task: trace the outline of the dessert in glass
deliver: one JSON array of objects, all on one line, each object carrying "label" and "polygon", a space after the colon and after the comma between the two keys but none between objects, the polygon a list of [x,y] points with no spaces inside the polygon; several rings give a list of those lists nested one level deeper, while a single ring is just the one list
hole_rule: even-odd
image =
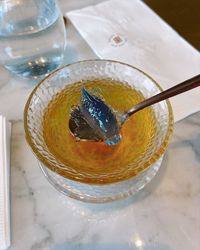
[{"label": "dessert in glass", "polygon": [[130,117],[119,130],[122,138],[116,145],[108,145],[103,141],[96,141],[78,140],[74,137],[69,128],[70,113],[73,107],[80,103],[81,91],[83,87],[100,98],[113,109],[122,113],[143,100],[161,92],[162,90],[158,84],[150,77],[145,73],[135,67],[119,62],[108,60],[88,60],[68,65],[52,73],[38,84],[30,95],[25,108],[24,119],[26,138],[28,142],[39,161],[40,166],[47,179],[61,192],[69,196],[83,201],[94,202],[106,202],[122,198],[135,193],[146,185],[156,174],[161,164],[163,155],[167,147],[173,128],[173,115],[170,103],[166,100],[144,109]]}]

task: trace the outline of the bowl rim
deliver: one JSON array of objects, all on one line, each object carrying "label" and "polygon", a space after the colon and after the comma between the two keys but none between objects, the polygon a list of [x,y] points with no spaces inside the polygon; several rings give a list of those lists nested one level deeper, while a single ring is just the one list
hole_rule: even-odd
[{"label": "bowl rim", "polygon": [[[140,69],[130,64],[115,60],[103,59],[89,59],[87,60],[82,60],[68,64],[64,65],[61,67],[52,72],[39,82],[32,91],[28,98],[24,108],[24,123],[25,137],[27,142],[36,158],[40,161],[51,170],[50,163],[48,167],[48,163],[44,158],[41,153],[39,153],[33,142],[32,142],[30,133],[28,127],[28,118],[27,120],[28,114],[29,106],[34,95],[39,87],[48,79],[52,77],[57,74],[58,71],[60,71],[65,68],[82,63],[93,62],[109,62],[123,65],[134,69],[138,71],[144,75],[151,80],[160,91],[163,91],[163,88],[150,76],[147,73]],[[91,185],[107,185],[122,182],[139,175],[149,168],[163,155],[170,141],[170,139],[173,133],[174,123],[174,117],[172,107],[170,101],[167,99],[163,101],[166,102],[168,112],[169,116],[169,121],[167,131],[165,136],[159,148],[154,152],[152,156],[149,160],[148,162],[151,162],[146,167],[137,174],[134,176],[130,176],[129,178],[125,178],[122,180],[118,180],[113,182],[105,183],[89,183],[90,186]],[[70,176],[66,178],[79,183],[89,184],[82,180],[76,179]]]}]

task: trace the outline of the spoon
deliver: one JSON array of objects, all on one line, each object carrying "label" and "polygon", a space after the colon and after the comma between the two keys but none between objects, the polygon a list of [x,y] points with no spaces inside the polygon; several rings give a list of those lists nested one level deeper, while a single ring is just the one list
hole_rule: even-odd
[{"label": "spoon", "polygon": [[92,141],[104,141],[108,145],[115,145],[121,140],[120,129],[124,122],[131,116],[135,113],[145,108],[154,104],[192,89],[200,86],[200,74],[162,92],[143,101],[135,105],[131,109],[124,113],[115,112],[102,100],[98,97],[94,95],[89,93],[85,88],[82,89],[81,98],[81,103],[73,108],[70,114],[69,124],[69,128],[72,134],[77,140]]}]

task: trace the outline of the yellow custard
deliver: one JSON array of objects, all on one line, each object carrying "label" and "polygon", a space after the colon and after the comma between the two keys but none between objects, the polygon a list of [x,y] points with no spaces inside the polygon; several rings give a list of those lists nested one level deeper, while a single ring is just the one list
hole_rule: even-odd
[{"label": "yellow custard", "polygon": [[44,139],[50,151],[55,157],[59,161],[73,169],[78,173],[77,177],[71,174],[68,168],[57,168],[53,164],[49,166],[52,170],[67,178],[78,180],[85,183],[102,184],[107,184],[130,178],[138,173],[148,166],[148,162],[143,165],[138,165],[138,163],[145,153],[151,143],[151,139],[157,130],[155,116],[151,107],[147,108],[135,114],[127,121],[123,125],[120,132],[122,136],[122,140],[115,146],[110,146],[106,145],[102,142],[77,141],[70,132],[68,124],[71,107],[80,103],[80,96],[82,85],[88,90],[104,99],[105,103],[109,105],[115,110],[123,112],[129,109],[135,104],[143,100],[142,94],[133,89],[129,86],[109,79],[105,80],[98,79],[91,81],[84,81],[69,85],[63,90],[55,96],[49,104],[43,118],[43,133]]}]

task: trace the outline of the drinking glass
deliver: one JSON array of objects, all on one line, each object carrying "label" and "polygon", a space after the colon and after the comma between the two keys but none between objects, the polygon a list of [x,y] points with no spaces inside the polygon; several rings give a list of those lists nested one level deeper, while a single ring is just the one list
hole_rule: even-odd
[{"label": "drinking glass", "polygon": [[62,62],[66,45],[66,39],[65,28],[62,15],[56,0],[0,0],[0,63],[12,72],[27,78],[37,79],[46,75],[53,70],[59,67]]}]

